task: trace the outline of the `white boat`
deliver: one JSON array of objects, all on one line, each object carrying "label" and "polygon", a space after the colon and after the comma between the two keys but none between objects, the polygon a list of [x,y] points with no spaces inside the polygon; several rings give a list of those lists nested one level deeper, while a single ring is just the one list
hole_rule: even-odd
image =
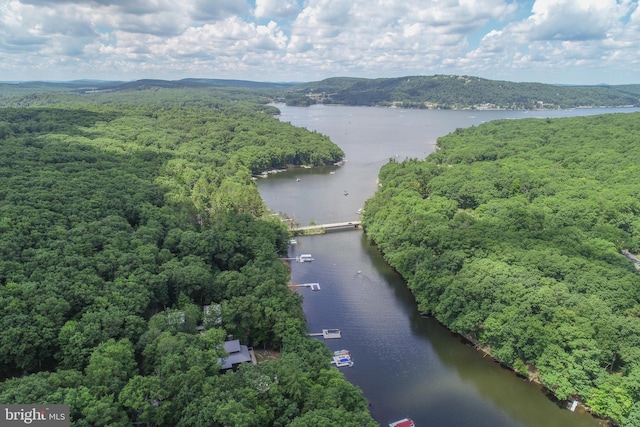
[{"label": "white boat", "polygon": [[314,261],[314,259],[311,254],[301,254],[297,259],[298,262],[310,262]]},{"label": "white boat", "polygon": [[411,419],[407,418],[403,418],[403,419],[395,421],[396,422],[389,423],[389,427],[415,427],[415,423]]},{"label": "white boat", "polygon": [[352,367],[354,364],[351,358],[349,351],[345,350],[339,350],[334,352],[334,355],[331,363],[336,365],[338,367]]}]

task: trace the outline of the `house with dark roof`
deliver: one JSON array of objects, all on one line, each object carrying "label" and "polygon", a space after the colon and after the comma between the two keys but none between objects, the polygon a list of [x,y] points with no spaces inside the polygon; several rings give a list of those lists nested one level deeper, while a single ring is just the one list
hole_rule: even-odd
[{"label": "house with dark roof", "polygon": [[221,370],[235,369],[239,364],[247,362],[255,363],[247,346],[241,345],[239,339],[226,341],[224,344],[224,350],[228,353],[228,357],[221,358],[217,359],[221,366]]}]

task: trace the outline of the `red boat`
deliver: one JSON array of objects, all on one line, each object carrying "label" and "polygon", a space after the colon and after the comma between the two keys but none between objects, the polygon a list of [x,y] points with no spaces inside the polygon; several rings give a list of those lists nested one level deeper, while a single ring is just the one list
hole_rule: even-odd
[{"label": "red boat", "polygon": [[389,427],[415,427],[415,424],[412,419],[406,418],[393,422],[389,424]]}]

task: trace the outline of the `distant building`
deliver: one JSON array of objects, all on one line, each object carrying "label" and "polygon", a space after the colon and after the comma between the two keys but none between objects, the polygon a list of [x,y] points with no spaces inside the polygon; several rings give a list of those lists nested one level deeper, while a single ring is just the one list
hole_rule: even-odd
[{"label": "distant building", "polygon": [[201,332],[214,326],[218,326],[222,324],[221,309],[221,304],[203,305],[203,320],[202,325],[197,326],[197,330]]},{"label": "distant building", "polygon": [[208,327],[214,325],[218,325],[222,324],[221,309],[221,304],[213,304],[211,305],[207,305],[203,306],[204,318],[203,320],[204,326]]},{"label": "distant building", "polygon": [[224,349],[229,355],[224,358],[219,358],[218,361],[221,365],[221,370],[235,369],[239,364],[253,361],[251,354],[247,346],[240,344],[239,340],[229,340],[224,343]]}]

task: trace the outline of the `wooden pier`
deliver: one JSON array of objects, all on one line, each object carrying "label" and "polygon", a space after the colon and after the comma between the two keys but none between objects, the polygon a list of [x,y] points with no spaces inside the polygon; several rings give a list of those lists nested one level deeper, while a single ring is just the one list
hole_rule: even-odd
[{"label": "wooden pier", "polygon": [[294,257],[290,257],[280,258],[278,259],[285,261],[292,261],[294,260],[299,263],[310,262],[314,261],[314,258],[310,255],[312,254],[302,254],[302,255]]},{"label": "wooden pier", "polygon": [[306,283],[304,284],[289,284],[290,287],[307,287],[313,291],[319,291],[320,289],[320,287],[319,283]]},{"label": "wooden pier", "polygon": [[341,338],[341,331],[338,329],[323,329],[321,333],[311,333],[307,335],[313,337],[317,336],[319,337],[321,336],[325,339],[337,339]]}]

